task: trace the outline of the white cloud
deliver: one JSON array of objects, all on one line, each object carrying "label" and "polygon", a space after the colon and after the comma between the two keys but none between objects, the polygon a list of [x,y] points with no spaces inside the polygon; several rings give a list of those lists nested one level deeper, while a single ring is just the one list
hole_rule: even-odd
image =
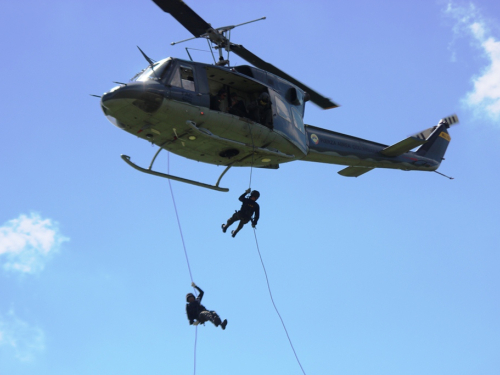
[{"label": "white cloud", "polygon": [[476,22],[475,22],[470,25],[470,30],[475,38],[479,40],[480,40],[484,39],[485,33],[484,25],[480,23]]},{"label": "white cloud", "polygon": [[480,73],[472,78],[473,90],[466,94],[464,98],[464,103],[475,111],[476,115],[485,115],[493,120],[500,120],[500,41],[492,33],[489,29],[489,23],[477,8],[471,3],[468,7],[455,5],[452,1],[447,6],[446,13],[455,19],[456,23],[453,29],[457,36],[466,36],[471,38],[473,47],[480,50],[488,63],[481,71]]},{"label": "white cloud", "polygon": [[16,358],[22,361],[29,361],[33,360],[35,355],[45,349],[45,337],[44,332],[40,328],[31,326],[27,323],[16,316],[12,309],[7,315],[3,316],[0,313],[0,349],[13,352]]},{"label": "white cloud", "polygon": [[16,219],[8,221],[4,226],[0,227],[0,264],[6,271],[16,271],[25,274],[35,273],[43,270],[45,264],[50,257],[59,250],[61,243],[69,239],[60,234],[57,224],[50,219],[42,219],[39,214],[31,213],[31,216],[21,215]]}]

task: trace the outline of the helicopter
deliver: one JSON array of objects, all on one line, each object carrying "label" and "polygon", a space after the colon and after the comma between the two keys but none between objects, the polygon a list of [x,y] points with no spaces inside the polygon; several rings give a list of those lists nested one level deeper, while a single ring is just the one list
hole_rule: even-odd
[{"label": "helicopter", "polygon": [[[142,172],[222,192],[230,190],[219,186],[222,178],[231,167],[248,167],[278,169],[280,164],[298,160],[341,165],[346,167],[338,172],[341,176],[358,177],[376,168],[384,168],[404,170],[437,171],[451,139],[447,129],[458,122],[458,116],[452,115],[441,119],[438,124],[392,145],[386,145],[306,124],[303,119],[306,102],[310,101],[323,109],[339,107],[336,103],[271,64],[266,62],[242,46],[231,42],[230,33],[235,27],[258,21],[263,18],[237,25],[215,28],[205,21],[181,0],[153,0],[160,9],[172,16],[194,36],[176,43],[198,38],[206,38],[211,50],[219,51],[219,59],[212,64],[198,62],[187,60],[169,57],[155,62],[138,47],[149,65],[126,83],[121,83],[101,96],[101,107],[108,120],[119,128],[159,147],[148,168],[137,166],[127,154],[120,157],[130,166]],[[163,149],[189,159],[225,167],[214,185],[204,183],[152,170],[156,157]],[[229,59],[230,51],[253,65],[230,66]],[[234,100],[243,105],[244,113],[231,111]],[[227,59],[222,55],[227,50]],[[251,107],[253,111],[245,111]]]}]

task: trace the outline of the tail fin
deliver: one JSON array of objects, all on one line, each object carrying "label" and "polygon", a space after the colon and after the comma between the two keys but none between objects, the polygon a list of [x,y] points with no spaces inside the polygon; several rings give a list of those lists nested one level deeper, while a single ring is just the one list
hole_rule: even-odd
[{"label": "tail fin", "polygon": [[449,144],[451,138],[447,130],[450,126],[458,122],[458,118],[456,115],[452,115],[443,119],[441,119],[438,125],[431,128],[427,129],[422,132],[415,135],[416,138],[426,139],[426,143],[421,146],[416,152],[418,155],[427,157],[436,161],[439,163],[441,162]]}]

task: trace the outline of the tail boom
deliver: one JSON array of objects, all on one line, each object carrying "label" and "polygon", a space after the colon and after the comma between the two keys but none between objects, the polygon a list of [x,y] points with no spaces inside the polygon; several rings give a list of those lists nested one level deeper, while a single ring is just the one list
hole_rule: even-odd
[{"label": "tail boom", "polygon": [[[384,168],[406,170],[435,171],[439,167],[451,139],[447,130],[452,123],[459,122],[455,115],[444,119],[436,126],[390,146],[385,145],[316,127],[306,124],[306,134],[309,144],[309,153],[301,160],[344,165],[349,167],[339,172],[342,176],[357,177],[375,168]],[[415,152],[409,151],[417,146],[421,147]]]}]

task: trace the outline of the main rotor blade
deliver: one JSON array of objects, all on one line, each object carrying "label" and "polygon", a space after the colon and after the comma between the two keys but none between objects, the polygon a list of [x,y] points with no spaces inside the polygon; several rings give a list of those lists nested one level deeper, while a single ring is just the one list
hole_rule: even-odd
[{"label": "main rotor blade", "polygon": [[274,74],[294,84],[309,94],[312,102],[324,109],[330,109],[340,106],[328,98],[323,96],[314,90],[294,78],[271,64],[266,62],[246,49],[241,45],[231,44],[230,47],[231,51],[250,63],[259,68]]},{"label": "main rotor blade", "polygon": [[181,24],[190,32],[196,37],[198,37],[207,32],[207,30],[211,28],[211,25],[206,22],[181,0],[153,0],[162,10],[170,14]]}]

